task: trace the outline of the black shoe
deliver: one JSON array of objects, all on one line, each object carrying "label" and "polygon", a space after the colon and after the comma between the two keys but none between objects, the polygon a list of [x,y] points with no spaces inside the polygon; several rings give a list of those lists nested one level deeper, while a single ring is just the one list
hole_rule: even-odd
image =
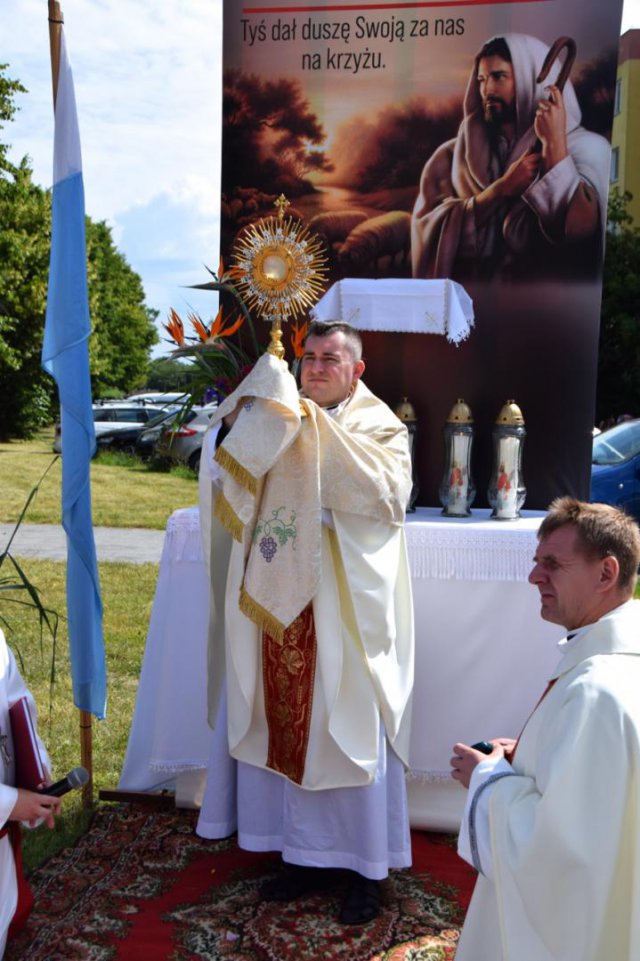
[{"label": "black shoe", "polygon": [[323,869],[298,866],[287,866],[279,875],[263,884],[260,889],[260,895],[262,899],[268,902],[286,903],[297,899],[312,891],[323,888],[329,880],[326,873]]},{"label": "black shoe", "polygon": [[381,895],[379,882],[356,874],[348,889],[339,914],[339,923],[346,925],[366,924],[373,920],[379,915]]}]

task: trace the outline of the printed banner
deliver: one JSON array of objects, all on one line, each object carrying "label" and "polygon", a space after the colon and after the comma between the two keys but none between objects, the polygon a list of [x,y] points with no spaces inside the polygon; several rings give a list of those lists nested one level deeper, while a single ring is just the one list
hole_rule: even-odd
[{"label": "printed banner", "polygon": [[224,81],[221,231],[224,258],[247,225],[274,212],[273,201],[283,192],[291,203],[287,213],[299,217],[327,243],[330,283],[345,278],[453,279],[463,285],[473,300],[476,323],[467,340],[457,346],[438,334],[365,333],[366,383],[394,408],[407,396],[418,414],[416,448],[421,505],[436,505],[445,462],[442,431],[449,411],[459,397],[471,407],[476,425],[471,465],[477,490],[476,506],[485,505],[493,458],[492,428],[505,401],[514,399],[523,412],[527,431],[523,462],[526,508],[545,508],[553,497],[565,493],[588,498],[612,117],[622,0],[473,0],[398,3],[224,0]]}]

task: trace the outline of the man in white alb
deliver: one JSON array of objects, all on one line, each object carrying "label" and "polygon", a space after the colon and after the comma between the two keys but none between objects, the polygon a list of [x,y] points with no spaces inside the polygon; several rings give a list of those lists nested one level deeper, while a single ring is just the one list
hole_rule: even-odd
[{"label": "man in white alb", "polygon": [[371,394],[360,379],[364,368],[359,334],[346,324],[313,324],[307,334],[301,365],[301,393],[284,363],[267,354],[217,413],[231,428],[214,455],[220,473],[211,528],[213,614],[210,651],[211,721],[218,720],[222,677],[226,682],[229,752],[238,761],[237,798],[226,795],[215,770],[211,770],[197,832],[208,837],[223,837],[237,828],[240,845],[250,850],[278,850],[290,867],[262,892],[268,900],[287,901],[321,885],[327,867],[353,871],[339,920],[347,924],[369,922],[378,912],[378,883],[391,869],[409,866],[411,857],[403,763],[407,761],[413,667],[413,616],[403,523],[412,480],[406,429],[385,404]]},{"label": "man in white alb", "polygon": [[583,503],[567,497],[554,501],[538,532],[539,542],[529,580],[539,589],[542,618],[567,627],[568,637],[559,643],[563,656],[517,742],[498,737],[489,756],[459,742],[454,748],[453,777],[470,789],[459,840],[459,853],[480,871],[457,951],[455,961],[600,961],[604,958],[626,961],[640,960],[640,805],[637,800],[640,771],[640,602],[633,599],[640,559],[640,532],[634,520],[609,505]]}]

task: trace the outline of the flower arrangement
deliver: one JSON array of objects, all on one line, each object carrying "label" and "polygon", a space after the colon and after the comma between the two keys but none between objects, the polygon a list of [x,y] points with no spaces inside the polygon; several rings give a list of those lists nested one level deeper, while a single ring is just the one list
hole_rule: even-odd
[{"label": "flower arrangement", "polygon": [[304,354],[304,342],[308,329],[308,322],[296,322],[291,323],[291,332],[290,337],[291,345],[295,360],[299,362]]},{"label": "flower arrangement", "polygon": [[[236,310],[228,321],[224,319],[222,305],[215,319],[208,326],[196,313],[189,313],[186,319],[191,327],[191,333],[186,332],[185,323],[177,312],[171,308],[167,322],[163,326],[169,337],[169,342],[175,345],[172,356],[177,359],[187,359],[193,362],[188,382],[185,386],[185,399],[182,416],[186,415],[192,406],[222,400],[244,379],[264,349],[258,342],[251,316],[234,282],[239,268],[233,267],[225,273],[222,261],[217,275],[209,270],[213,279],[205,284],[197,285],[198,289],[210,289],[230,294],[236,302]],[[242,336],[243,328],[248,331],[249,347],[244,346]]]}]

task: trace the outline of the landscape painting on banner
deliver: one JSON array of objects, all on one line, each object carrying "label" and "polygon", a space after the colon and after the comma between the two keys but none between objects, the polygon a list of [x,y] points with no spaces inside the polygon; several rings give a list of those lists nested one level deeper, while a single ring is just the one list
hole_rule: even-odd
[{"label": "landscape painting on banner", "polygon": [[[407,395],[418,415],[417,451],[421,504],[435,505],[444,462],[442,431],[449,410],[460,396],[471,406],[475,418],[474,471],[479,505],[485,504],[491,467],[493,422],[506,399],[516,399],[528,427],[523,459],[528,508],[543,508],[559,493],[588,497],[611,132],[622,0],[541,0],[380,3],[328,0],[225,0],[222,195],[221,215],[223,257],[249,223],[274,212],[273,201],[284,192],[294,214],[326,241],[331,283],[345,277],[451,278],[461,283],[473,299],[476,322],[469,338],[457,347],[438,335],[365,333],[366,383],[394,408]],[[547,58],[548,76],[537,81]]]}]

